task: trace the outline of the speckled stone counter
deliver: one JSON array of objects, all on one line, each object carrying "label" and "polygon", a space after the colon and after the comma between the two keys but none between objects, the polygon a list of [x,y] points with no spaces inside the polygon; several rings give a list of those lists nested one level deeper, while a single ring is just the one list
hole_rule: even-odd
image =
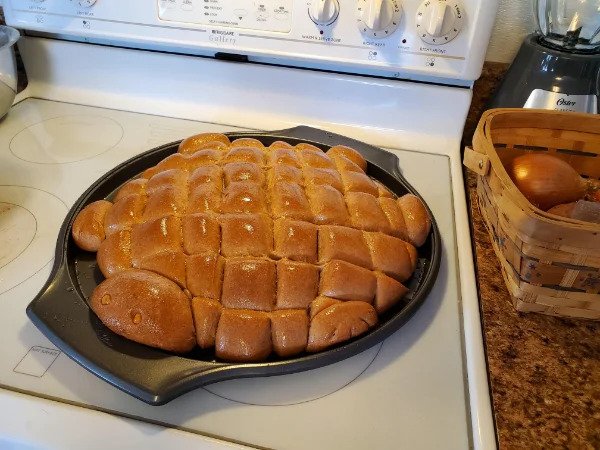
[{"label": "speckled stone counter", "polygon": [[[475,190],[476,177],[469,173],[467,177],[467,194],[470,201],[472,225],[488,364],[494,410],[500,449],[600,449],[600,322],[564,319],[534,314],[519,313],[514,310],[486,229],[478,208]],[[464,142],[470,144],[473,131],[488,99],[505,70],[507,65],[486,63],[482,77],[475,85],[474,99],[465,130]]]}]

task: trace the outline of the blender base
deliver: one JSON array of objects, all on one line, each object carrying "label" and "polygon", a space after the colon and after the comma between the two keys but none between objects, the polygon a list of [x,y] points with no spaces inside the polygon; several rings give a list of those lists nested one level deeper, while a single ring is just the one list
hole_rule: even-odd
[{"label": "blender base", "polygon": [[548,47],[542,43],[539,35],[533,34],[527,36],[492,100],[487,108],[512,107],[537,108],[594,113],[598,113],[598,104],[600,92],[600,53],[590,54],[580,54]]}]

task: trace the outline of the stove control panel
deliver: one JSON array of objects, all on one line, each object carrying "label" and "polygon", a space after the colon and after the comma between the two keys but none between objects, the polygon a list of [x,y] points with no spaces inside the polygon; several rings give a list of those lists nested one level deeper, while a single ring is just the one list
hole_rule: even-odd
[{"label": "stove control panel", "polygon": [[5,0],[4,7],[7,23],[18,28],[48,34],[54,37],[109,44],[203,55],[236,55],[254,61],[363,74],[468,85],[479,76],[494,20],[498,0],[126,0]]},{"label": "stove control panel", "polygon": [[[293,0],[263,0],[259,1],[249,0],[210,0],[206,1],[184,0],[158,0],[157,5],[159,19],[167,22],[186,23],[197,25],[239,28],[250,30],[278,32],[289,33],[292,28],[292,22]],[[332,3],[332,0],[325,1],[315,2],[315,4],[324,3]]]}]

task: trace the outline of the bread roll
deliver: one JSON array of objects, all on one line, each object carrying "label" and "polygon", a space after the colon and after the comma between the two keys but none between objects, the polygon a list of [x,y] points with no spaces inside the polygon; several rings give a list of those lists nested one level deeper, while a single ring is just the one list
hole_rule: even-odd
[{"label": "bread roll", "polygon": [[377,323],[377,314],[374,309],[370,304],[359,301],[348,301],[334,304],[323,310],[312,318],[310,324],[308,342],[306,350],[309,352],[314,352],[321,351],[332,346],[358,336],[366,332]]},{"label": "bread roll", "polygon": [[276,266],[274,262],[268,259],[248,258],[228,258],[225,263],[223,281],[222,303],[225,308],[254,310],[261,311],[271,311],[275,304],[276,282]]},{"label": "bread roll", "polygon": [[170,251],[168,250],[146,255],[133,263],[134,268],[142,269],[154,272],[167,278],[175,282],[182,288],[186,288],[186,258],[183,252],[179,251]]},{"label": "bread roll", "polygon": [[317,295],[319,282],[319,271],[317,267],[313,265],[301,262],[297,262],[286,260],[281,260],[277,262],[277,290],[276,309],[307,309],[310,304]]},{"label": "bread roll", "polygon": [[142,221],[146,222],[162,218],[169,215],[181,216],[186,212],[187,206],[187,192],[179,186],[173,186],[171,187],[166,187],[155,192],[147,197],[146,205],[142,217]]},{"label": "bread roll", "polygon": [[363,172],[367,173],[367,162],[359,152],[349,147],[341,145],[336,146],[332,147],[326,152],[331,158],[341,156],[351,161],[359,167]]},{"label": "bread roll", "polygon": [[413,269],[413,264],[405,242],[397,238],[381,233],[365,233],[365,237],[371,253],[371,258],[373,262],[373,268],[401,281],[405,281],[412,275]]},{"label": "bread roll", "polygon": [[269,315],[263,312],[246,310],[223,309],[218,324],[215,344],[217,357],[227,361],[237,361],[250,362],[263,360],[272,352],[271,327]]},{"label": "bread roll", "polygon": [[187,163],[187,170],[190,174],[195,170],[201,167],[213,165],[219,163],[223,156],[223,147],[219,147],[200,150],[188,156]]},{"label": "bread roll", "polygon": [[407,229],[408,239],[410,243],[417,247],[423,245],[429,234],[431,227],[431,220],[428,211],[419,198],[411,194],[407,194],[397,200],[403,214]]},{"label": "bread roll", "polygon": [[307,346],[308,336],[309,321],[306,309],[297,310],[287,309],[288,310],[274,311],[270,313],[273,350],[279,357],[288,357],[296,355],[303,352]]},{"label": "bread roll", "polygon": [[145,194],[149,196],[154,194],[163,189],[172,189],[175,191],[181,191],[186,188],[188,179],[188,172],[180,169],[171,169],[159,173],[150,178],[147,182],[144,190]]},{"label": "bread roll", "polygon": [[191,214],[181,218],[182,231],[183,249],[187,254],[218,253],[221,247],[221,228],[216,218],[209,214]]},{"label": "bread roll", "polygon": [[298,184],[281,182],[276,185],[275,189],[271,189],[271,208],[273,219],[284,218],[306,221],[312,221],[312,213],[306,196],[302,187]]},{"label": "bread roll", "polygon": [[325,185],[330,186],[343,193],[343,187],[342,180],[339,173],[335,170],[309,167],[304,168],[304,173],[305,181],[306,185]]},{"label": "bread roll", "polygon": [[319,227],[318,243],[319,251],[319,264],[323,264],[336,259],[348,262],[369,269],[373,268],[369,249],[363,237],[363,232],[353,228],[327,225]]},{"label": "bread roll", "polygon": [[229,214],[221,216],[221,228],[222,232],[221,253],[224,257],[248,256],[265,257],[270,255],[273,248],[271,219],[265,214]]},{"label": "bread roll", "polygon": [[90,306],[103,323],[114,332],[134,341],[151,346],[179,353],[190,351],[196,344],[190,301],[175,283],[150,271],[132,269],[120,273],[102,282],[94,291],[90,300]]},{"label": "bread roll", "polygon": [[314,145],[307,143],[299,143],[293,148],[300,154],[305,154],[312,153],[319,154],[324,152],[321,149]]},{"label": "bread roll", "polygon": [[204,254],[193,255],[188,257],[186,263],[186,277],[187,287],[193,296],[213,299],[218,300],[221,296],[222,281],[223,277],[224,259],[217,253],[208,253]]},{"label": "bread roll", "polygon": [[208,186],[216,188],[218,191],[220,196],[223,184],[223,177],[224,179],[223,169],[218,166],[213,165],[196,168],[190,175],[188,181],[188,191],[191,192],[198,187],[203,187]]},{"label": "bread roll", "polygon": [[151,176],[144,177],[149,179],[153,176],[161,172],[173,169],[187,169],[188,156],[181,154],[177,153],[168,156],[157,164],[154,171],[147,174]]},{"label": "bread roll", "polygon": [[346,157],[339,155],[329,155],[334,162],[338,171],[340,172],[353,172],[364,173],[364,170],[358,165]]},{"label": "bread roll", "polygon": [[576,202],[570,202],[572,203],[561,204],[554,206],[547,211],[548,213],[564,217],[571,218],[574,210],[577,204]]},{"label": "bread roll", "polygon": [[187,209],[187,214],[204,213],[212,212],[215,213],[221,211],[221,188],[210,184],[204,184],[196,187],[192,189],[190,189],[188,198]]},{"label": "bread roll", "polygon": [[243,162],[254,163],[262,166],[265,161],[265,156],[264,152],[260,149],[253,146],[249,147],[241,145],[241,146],[232,147],[223,159],[223,162],[227,163],[234,162]]},{"label": "bread roll", "polygon": [[319,295],[336,298],[342,300],[352,300],[372,303],[374,298],[376,286],[376,280],[374,275],[371,271],[343,261],[334,260],[326,264],[323,268],[321,274],[319,290]]},{"label": "bread roll", "polygon": [[377,197],[379,193],[378,187],[373,180],[364,173],[360,172],[342,171],[341,176],[345,192],[361,192],[365,193],[370,194],[375,197]]},{"label": "bread roll", "polygon": [[403,214],[395,198],[380,197],[378,200],[380,206],[388,220],[390,227],[390,234],[403,240],[408,241],[408,234]]},{"label": "bread roll", "polygon": [[223,169],[225,184],[227,186],[232,183],[237,182],[251,182],[261,184],[264,182],[264,178],[262,168],[258,164],[245,162],[238,162],[236,163],[229,163],[224,165]]},{"label": "bread roll", "polygon": [[260,185],[252,182],[237,182],[231,184],[224,189],[221,204],[221,213],[225,214],[232,213],[267,213],[267,205],[264,193]]},{"label": "bread roll", "polygon": [[385,186],[380,182],[376,180],[374,180],[378,190],[378,196],[381,198],[386,198],[395,199],[395,195]]},{"label": "bread roll", "polygon": [[72,230],[72,235],[75,242],[81,249],[88,251],[97,251],[106,237],[104,224],[107,213],[112,206],[112,203],[104,200],[100,200],[89,204],[78,214],[73,223]]},{"label": "bread roll", "polygon": [[310,321],[319,313],[325,309],[333,305],[341,302],[341,300],[334,299],[329,297],[320,296],[311,302],[309,310]]},{"label": "bread roll", "polygon": [[185,154],[191,154],[201,149],[205,149],[207,144],[212,145],[215,143],[221,143],[226,145],[230,145],[230,141],[228,137],[222,134],[214,133],[202,133],[189,137],[185,139],[179,144],[178,151]]},{"label": "bread roll", "polygon": [[131,195],[118,200],[107,212],[104,221],[106,237],[121,230],[130,230],[133,225],[141,221],[145,205],[145,196]]},{"label": "bread roll", "polygon": [[415,271],[417,264],[418,260],[418,256],[417,249],[411,244],[407,242],[405,242],[406,248],[408,252],[411,263],[411,273]]},{"label": "bread roll", "polygon": [[222,310],[222,305],[216,300],[207,298],[195,297],[192,300],[192,309],[197,343],[200,348],[204,349],[208,349],[215,346],[216,336],[217,329]]},{"label": "bread roll", "polygon": [[396,280],[376,271],[377,285],[374,306],[378,314],[384,313],[396,304],[408,293],[408,289],[401,283]]},{"label": "bread roll", "polygon": [[145,195],[145,187],[148,181],[147,179],[143,178],[139,178],[130,181],[124,184],[118,191],[114,198],[113,202],[115,203],[127,196],[132,195]]},{"label": "bread roll", "polygon": [[224,152],[229,151],[229,146],[223,142],[217,141],[209,141],[193,146],[188,149],[184,149],[184,151],[179,152],[185,154],[192,156],[196,155],[204,151],[214,151],[219,152],[222,156]]},{"label": "bread roll", "polygon": [[293,149],[293,146],[290,144],[286,142],[282,141],[274,141],[269,147],[269,149],[273,150],[278,149]]},{"label": "bread roll", "polygon": [[269,170],[268,176],[268,180],[269,188],[271,191],[278,188],[279,184],[283,182],[294,183],[300,185],[304,185],[304,179],[302,170],[296,167],[289,165],[280,164],[273,167]]},{"label": "bread roll", "polygon": [[319,224],[327,224],[344,225],[348,224],[349,218],[347,209],[342,194],[337,190],[330,186],[316,185],[312,186],[308,185],[306,190],[310,206],[314,219],[314,223]]},{"label": "bread roll", "polygon": [[257,139],[253,138],[247,138],[243,137],[237,139],[230,143],[232,148],[237,147],[251,147],[259,149],[264,149],[264,146],[262,142]]},{"label": "bread roll", "polygon": [[367,231],[379,231],[385,233],[391,232],[391,227],[383,211],[380,206],[377,198],[370,194],[359,192],[348,192],[345,197],[350,217],[350,222],[353,227]]},{"label": "bread roll", "polygon": [[311,263],[317,263],[317,226],[309,223],[284,219],[279,219],[274,222],[274,255],[278,258],[288,258],[295,261],[301,261]]},{"label": "bread roll", "polygon": [[274,167],[281,165],[291,166],[296,168],[300,168],[302,164],[301,165],[300,157],[297,151],[290,147],[277,147],[272,150],[270,158],[271,165]]},{"label": "bread roll", "polygon": [[303,166],[315,168],[330,169],[334,169],[335,165],[333,161],[322,151],[315,151],[309,148],[304,148],[299,150],[300,155]]},{"label": "bread roll", "polygon": [[127,230],[122,230],[107,237],[100,245],[97,254],[97,260],[98,266],[104,276],[109,278],[121,272],[126,271],[132,268],[131,245],[131,231]]},{"label": "bread roll", "polygon": [[131,232],[131,252],[132,260],[135,266],[139,266],[140,260],[152,254],[164,251],[171,251],[176,252],[181,249],[181,221],[178,217],[172,216],[168,216],[158,219],[134,225]]}]

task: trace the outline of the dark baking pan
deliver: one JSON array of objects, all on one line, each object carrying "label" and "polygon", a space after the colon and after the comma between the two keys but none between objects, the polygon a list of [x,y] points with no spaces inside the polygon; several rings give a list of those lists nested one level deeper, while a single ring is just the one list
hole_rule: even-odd
[{"label": "dark baking pan", "polygon": [[[95,254],[79,250],[71,237],[71,228],[75,217],[84,206],[91,202],[111,196],[123,183],[177,151],[178,143],[171,143],[141,154],[120,165],[94,183],[76,202],[66,217],[58,237],[54,265],[49,280],[27,309],[28,318],[61,350],[86,369],[123,391],[149,404],[160,405],[198,387],[220,381],[236,378],[279,375],[304,371],[328,365],[357,354],[384,340],[407,322],[423,302],[435,282],[440,262],[441,245],[438,229],[433,219],[431,232],[426,242],[420,249],[417,270],[406,284],[411,289],[405,300],[381,317],[380,323],[369,333],[326,351],[283,360],[274,358],[262,363],[227,363],[215,360],[214,352],[195,350],[185,355],[178,355],[142,345],[116,335],[103,325],[89,307],[87,301],[93,290],[103,279],[96,265]],[[249,137],[256,138],[267,146],[279,139],[294,145],[304,141],[324,149],[339,144],[350,146],[359,151],[368,162],[368,174],[381,182],[398,195],[408,193],[418,194],[401,175],[395,155],[364,143],[338,135],[307,127],[298,127],[292,129],[272,132],[230,133],[229,138]]]}]

